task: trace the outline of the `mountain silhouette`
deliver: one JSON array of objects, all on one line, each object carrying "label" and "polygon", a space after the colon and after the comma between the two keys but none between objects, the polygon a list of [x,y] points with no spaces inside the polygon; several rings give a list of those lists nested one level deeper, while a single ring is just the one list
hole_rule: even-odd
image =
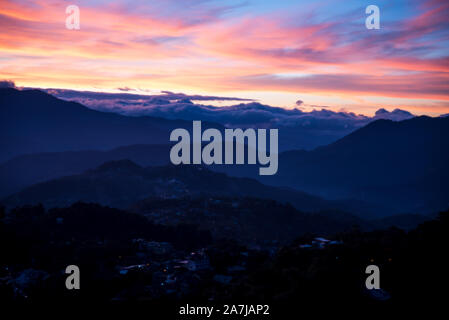
[{"label": "mountain silhouette", "polygon": [[330,199],[358,199],[391,207],[392,213],[419,212],[435,212],[449,207],[449,170],[447,165],[449,161],[449,118],[432,118],[424,116],[398,122],[387,120],[378,120],[327,146],[320,147],[312,151],[292,151],[281,153],[279,157],[279,170],[275,176],[258,176],[256,170],[250,167],[216,167],[215,170],[223,170],[234,176],[251,176],[269,185],[287,186]]},{"label": "mountain silhouette", "polygon": [[274,187],[265,185],[253,179],[230,177],[225,174],[212,171],[203,166],[175,166],[171,165],[145,168],[129,160],[120,160],[107,162],[94,169],[88,170],[81,174],[63,177],[33,185],[4,199],[2,204],[10,208],[18,206],[42,203],[45,207],[64,207],[80,201],[87,202],[93,202],[117,208],[127,208],[140,201],[150,197],[157,198],[175,198],[201,196],[207,195],[235,197],[253,197],[265,199],[273,199],[285,203],[290,203],[298,209],[304,211],[320,211],[324,210],[343,211],[350,208],[350,204],[342,202],[327,201],[322,198],[291,189]]},{"label": "mountain silhouette", "polygon": [[29,154],[16,157],[0,165],[0,198],[19,191],[34,184],[70,175],[78,174],[90,169],[95,168],[105,162],[124,159],[128,159],[142,166],[157,166],[169,164],[169,159],[170,145],[132,145],[130,146],[120,147],[105,151],[96,150],[56,152]]},{"label": "mountain silhouette", "polygon": [[[192,121],[174,120],[152,117],[133,117],[92,110],[78,103],[61,100],[39,90],[19,90],[12,88],[1,88],[0,93],[0,161],[5,161],[19,155],[33,153],[84,150],[106,150],[122,146],[137,144],[165,144],[169,143],[170,132],[176,128],[192,129]],[[221,129],[222,125],[214,124],[213,127]],[[212,126],[207,123],[203,123],[204,128]]]},{"label": "mountain silhouette", "polygon": [[[333,143],[310,151],[299,150],[283,152],[279,156],[279,170],[275,176],[258,176],[258,165],[221,166],[210,166],[213,171],[224,172],[231,176],[255,178],[266,185],[295,189],[324,198],[333,200],[334,208],[343,208],[347,211],[379,217],[399,213],[434,212],[448,208],[449,176],[447,165],[449,158],[449,117],[416,117],[405,121],[377,120]],[[169,135],[172,129],[182,127],[190,130],[192,122],[149,117],[131,117],[91,110],[77,103],[60,100],[38,90],[18,90],[9,88],[0,90],[0,133],[1,139],[0,160],[11,159],[0,165],[0,197],[4,197],[35,184],[66,176],[79,174],[108,161],[128,159],[143,167],[169,164]],[[203,122],[204,127],[216,127],[223,129],[220,125]]]}]

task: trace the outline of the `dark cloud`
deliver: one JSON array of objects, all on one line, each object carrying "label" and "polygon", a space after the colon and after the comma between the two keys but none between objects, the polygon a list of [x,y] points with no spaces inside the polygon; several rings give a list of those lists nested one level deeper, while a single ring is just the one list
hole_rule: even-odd
[{"label": "dark cloud", "polygon": [[132,89],[127,87],[124,87],[120,88],[116,88],[121,91],[126,91],[124,92],[128,91],[131,91]]},{"label": "dark cloud", "polygon": [[387,119],[397,121],[399,121],[407,119],[414,117],[414,115],[407,111],[399,109],[394,109],[394,110],[390,112],[383,108],[377,110],[375,114],[374,119]]},{"label": "dark cloud", "polygon": [[0,88],[16,88],[15,83],[13,81],[9,80],[0,80]]},{"label": "dark cloud", "polygon": [[82,91],[63,89],[40,89],[59,98],[64,99],[79,99],[102,100],[112,100],[117,99],[135,101],[141,103],[145,102],[151,104],[157,101],[165,101],[185,100],[208,101],[256,101],[252,99],[245,99],[233,97],[207,96],[201,95],[189,95],[182,93],[174,93],[170,91],[162,91],[161,94],[155,95],[141,94],[127,93],[130,91],[136,90],[128,87],[116,88],[124,93],[110,93],[104,92]]},{"label": "dark cloud", "polygon": [[187,99],[201,101],[256,101],[253,99],[246,99],[231,97],[210,96],[196,95],[187,95],[183,93],[174,93],[170,91],[161,91],[165,96],[166,97],[172,100],[175,99],[179,100],[183,99]]},{"label": "dark cloud", "polygon": [[329,106],[321,105],[307,105],[307,107],[318,109],[323,109],[330,108]]},{"label": "dark cloud", "polygon": [[303,103],[303,101],[301,100],[297,100],[296,103],[297,106],[301,106]]}]

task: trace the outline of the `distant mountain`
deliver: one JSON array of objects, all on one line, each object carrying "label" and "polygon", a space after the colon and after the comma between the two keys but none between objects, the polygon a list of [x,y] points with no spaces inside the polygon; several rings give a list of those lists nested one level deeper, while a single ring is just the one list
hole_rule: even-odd
[{"label": "distant mountain", "polygon": [[[192,121],[173,120],[151,117],[134,117],[92,110],[78,103],[61,100],[39,90],[19,90],[12,88],[0,88],[0,161],[5,161],[18,155],[31,153],[85,150],[105,150],[121,146],[136,144],[169,144],[169,136],[171,131],[176,128],[192,129]],[[214,123],[213,127],[223,128],[219,125]],[[204,128],[208,127],[208,123],[203,123]]]},{"label": "distant mountain", "polygon": [[[448,117],[431,118],[419,117],[403,121],[377,120],[329,145],[310,151],[291,151],[281,153],[279,157],[279,171],[274,177],[258,176],[257,166],[242,165],[236,166],[213,166],[209,168],[234,176],[255,178],[267,185],[292,188],[332,200],[334,207],[360,214],[369,212],[373,217],[398,213],[410,213],[433,212],[449,207],[447,199],[448,187]],[[191,129],[191,122],[150,117],[132,117],[91,110],[77,103],[64,101],[37,90],[18,90],[9,88],[0,90],[0,160],[24,153],[36,153],[19,156],[0,165],[0,197],[4,197],[37,183],[70,175],[78,174],[111,160],[129,159],[142,166],[167,164],[169,155],[168,137],[172,129],[179,127]],[[298,126],[282,127],[279,137],[280,142],[292,139],[292,141],[311,140],[310,136],[301,134]],[[413,116],[404,110],[387,111],[379,110],[375,117],[393,117],[397,120]],[[250,104],[243,109],[249,112],[269,112],[268,106]],[[316,128],[317,134],[326,135],[320,128],[320,122],[309,122],[307,128]],[[205,128],[212,126],[224,129],[220,124],[203,123]],[[326,119],[326,109],[319,112],[319,119]],[[328,121],[338,116],[333,112],[328,112]],[[343,113],[337,118],[354,117]],[[301,121],[305,120],[307,116],[301,116]]]},{"label": "distant mountain", "polygon": [[64,177],[33,185],[4,199],[1,203],[10,208],[18,206],[41,203],[48,207],[65,207],[79,201],[88,202],[93,202],[117,208],[126,208],[149,197],[166,198],[194,197],[204,195],[235,197],[254,197],[290,203],[298,209],[305,211],[337,210],[342,211],[351,208],[351,203],[328,201],[321,198],[291,189],[273,187],[264,185],[254,179],[230,177],[224,174],[211,171],[202,166],[182,166],[142,167],[129,160],[119,160],[105,163],[95,169],[87,171],[81,174]]},{"label": "distant mountain", "polygon": [[449,118],[416,117],[412,119],[396,122],[389,120],[380,120],[373,122],[330,145],[310,151],[293,151],[281,153],[279,157],[279,170],[275,176],[258,176],[255,168],[248,166],[244,167],[216,167],[215,170],[224,170],[234,176],[250,176],[270,185],[287,186],[330,199],[358,199],[373,203],[382,204],[391,208],[391,213],[415,213],[434,212],[449,208]]},{"label": "distant mountain", "polygon": [[[245,99],[189,95],[164,91],[160,94],[152,95],[122,93],[89,92],[63,89],[43,89],[47,92],[61,99],[78,102],[94,110],[117,113],[130,116],[149,116],[175,120],[179,119],[191,121],[199,120],[222,124],[223,126],[237,128],[277,128],[282,138],[279,142],[279,151],[303,149],[308,150],[331,143],[359,128],[377,119],[389,119],[397,121],[413,118],[413,114],[404,110],[396,109],[390,112],[384,109],[380,109],[371,117],[344,111],[335,112],[324,106],[307,106],[313,108],[312,112],[302,110],[303,102],[299,101],[294,108],[284,108],[267,105],[249,99]],[[238,102],[238,104],[222,106],[215,106],[203,104],[211,101]]]},{"label": "distant mountain", "polygon": [[141,166],[157,166],[169,164],[169,159],[170,145],[130,145],[132,146],[120,147],[105,151],[76,151],[56,152],[29,154],[16,157],[0,165],[0,199],[34,184],[62,177],[81,173],[89,169],[95,168],[105,162],[126,159],[130,160]]},{"label": "distant mountain", "polygon": [[[226,173],[232,176],[255,178],[268,185],[285,186],[317,195],[326,199],[334,199],[337,207],[344,207],[345,211],[377,217],[401,213],[418,213],[435,212],[449,207],[447,201],[449,174],[446,164],[448,159],[448,118],[436,118],[421,117],[399,122],[380,120],[372,123],[367,126],[328,146],[311,151],[294,151],[281,153],[279,157],[279,171],[274,177],[263,177],[258,175],[257,166],[242,165],[238,166],[211,166],[210,169]],[[95,151],[48,153],[21,156],[0,165],[0,196],[5,196],[36,183],[73,174],[77,174],[96,167],[102,163],[113,160],[129,159],[142,166],[168,164],[169,145],[135,145],[106,151]]]}]

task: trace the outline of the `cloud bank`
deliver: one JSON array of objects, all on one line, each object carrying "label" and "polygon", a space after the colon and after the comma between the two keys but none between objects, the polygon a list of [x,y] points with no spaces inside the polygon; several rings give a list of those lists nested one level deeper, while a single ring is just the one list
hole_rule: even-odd
[{"label": "cloud bank", "polygon": [[16,87],[14,82],[9,80],[0,80],[0,88],[14,88]]},{"label": "cloud bank", "polygon": [[[390,112],[384,109],[379,109],[373,117],[343,111],[337,112],[320,107],[311,111],[304,111],[296,107],[288,109],[261,104],[250,99],[244,99],[229,97],[190,95],[165,91],[157,95],[146,95],[126,93],[115,93],[93,92],[58,89],[46,89],[45,91],[59,98],[78,102],[90,108],[101,111],[113,112],[130,116],[150,116],[170,119],[201,120],[219,123],[229,127],[251,127],[266,128],[289,127],[301,127],[319,130],[338,129],[352,129],[360,127],[371,121],[379,119],[390,119],[396,121],[412,118],[414,115],[404,110],[396,109]],[[209,101],[237,101],[237,104],[219,107],[201,103]],[[296,106],[305,104],[302,100],[298,100]]]}]

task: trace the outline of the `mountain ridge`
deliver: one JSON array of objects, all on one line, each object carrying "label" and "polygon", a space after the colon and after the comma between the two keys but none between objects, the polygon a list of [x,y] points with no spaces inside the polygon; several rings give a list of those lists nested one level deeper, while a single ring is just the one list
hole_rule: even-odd
[{"label": "mountain ridge", "polygon": [[[184,128],[190,131],[192,126],[191,121],[179,120],[171,120],[147,116],[137,117],[125,116],[110,112],[103,112],[90,109],[76,102],[64,101],[39,90],[19,90],[12,88],[1,88],[0,93],[0,135],[2,139],[0,143],[0,161],[3,162],[16,156],[33,153],[88,150],[105,150],[135,144],[168,144],[171,130],[178,128]],[[222,125],[206,122],[201,123],[204,128],[212,127],[222,129]]]},{"label": "mountain ridge", "polygon": [[176,198],[187,196],[204,195],[229,196],[245,196],[266,199],[271,199],[286,203],[290,203],[299,210],[312,212],[323,210],[336,210],[344,211],[350,207],[350,203],[327,201],[319,197],[288,188],[282,188],[265,185],[254,179],[245,177],[231,177],[223,173],[211,171],[204,166],[177,166],[171,165],[142,167],[127,159],[107,162],[94,169],[90,169],[80,174],[63,177],[35,184],[5,198],[1,203],[8,208],[24,205],[31,205],[41,203],[48,207],[64,207],[80,201],[87,202],[96,202],[100,204],[123,209],[149,197]]},{"label": "mountain ridge", "polygon": [[327,146],[320,147],[310,151],[288,151],[280,154],[278,175],[268,177],[259,177],[251,168],[221,168],[229,174],[237,176],[251,176],[266,184],[280,186],[288,186],[329,199],[354,198],[387,205],[396,213],[419,212],[424,209],[434,211],[443,210],[449,207],[448,199],[449,189],[448,181],[449,173],[447,166],[449,162],[449,118],[434,118],[423,116],[397,122],[389,120],[377,120]]}]

